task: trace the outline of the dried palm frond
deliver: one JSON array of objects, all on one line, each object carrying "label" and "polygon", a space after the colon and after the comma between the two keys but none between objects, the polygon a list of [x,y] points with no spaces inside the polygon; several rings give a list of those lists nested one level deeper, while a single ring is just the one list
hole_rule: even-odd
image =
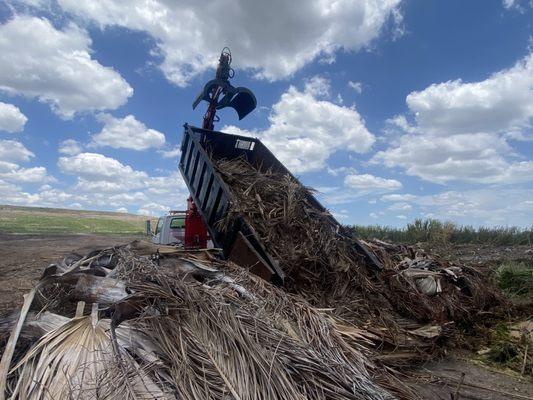
[{"label": "dried palm frond", "polygon": [[[309,222],[317,212],[297,204],[305,197],[301,188],[289,182],[286,198],[281,195],[283,207],[270,209],[275,199],[255,188],[256,181],[268,186],[286,182],[273,175],[265,181],[259,175],[244,191],[258,202],[259,211],[249,210],[248,217],[256,224],[265,218],[266,230],[261,232],[270,252],[291,261],[288,272],[295,280],[288,289],[275,287],[237,265],[214,258],[210,252],[170,251],[166,254],[147,255],[148,246],[136,243],[92,253],[48,268],[38,286],[40,297],[32,302],[33,290],[19,313],[0,323],[0,329],[13,331],[1,363],[4,372],[2,396],[8,395],[15,399],[68,399],[73,398],[134,399],[172,398],[187,399],[368,399],[417,398],[391,366],[409,367],[429,354],[437,355],[444,337],[453,338],[453,325],[474,319],[474,314],[492,302],[484,280],[474,269],[449,264],[425,255],[416,249],[372,242],[366,243],[382,261],[386,268],[378,275],[371,274],[350,244],[350,240]],[[431,296],[421,290],[418,280],[429,277],[439,279],[440,291]],[[282,232],[289,229],[295,237],[307,236],[307,241],[293,244]],[[91,317],[82,317],[85,305],[78,301],[86,301],[93,311]],[[302,232],[307,225],[317,229],[311,233]]]},{"label": "dried palm frond", "polygon": [[106,324],[99,320],[94,326],[92,316],[74,318],[43,335],[40,339],[9,372],[16,377],[13,381],[11,399],[85,399],[99,398],[110,399],[114,398],[129,399],[158,399],[166,397],[161,389],[122,347],[123,357],[119,360],[113,352],[110,335],[104,328]]},{"label": "dried palm frond", "polygon": [[20,333],[22,329],[36,292],[38,288],[34,288],[29,293],[24,296],[24,302],[17,321],[12,330],[12,332],[5,347],[0,364],[0,400],[4,400],[7,382],[7,378],[10,365]]},{"label": "dried palm frond", "polygon": [[264,286],[254,278],[242,279],[233,277],[255,295],[253,302],[239,296],[229,287],[207,287],[162,275],[156,283],[131,283],[136,293],[133,299],[141,307],[144,297],[152,309],[160,311],[158,317],[149,316],[129,322],[150,335],[164,364],[173,378],[179,398],[192,399],[202,398],[223,399],[229,395],[239,399],[392,399],[392,395],[374,383],[367,368],[373,365],[361,351],[345,342],[328,317],[314,310],[304,303],[297,304],[279,289]]},{"label": "dried palm frond", "polygon": [[[177,256],[154,263],[151,258],[137,255],[127,247],[113,249],[116,264],[113,274],[123,282],[131,295],[105,311],[111,318],[97,319],[94,304],[92,317],[67,318],[53,313],[54,309],[36,314],[32,311],[25,318],[20,330],[22,339],[15,364],[11,369],[7,394],[15,399],[112,398],[261,399],[343,399],[391,399],[406,389],[386,373],[380,372],[370,360],[368,350],[356,341],[364,335],[338,333],[336,322],[324,313],[309,306],[306,301],[274,287],[235,265],[217,261],[207,262],[197,255]],[[78,273],[90,274],[92,267],[80,265],[78,269],[68,269],[62,280],[44,279],[51,285],[68,286],[78,281]],[[78,303],[77,311],[80,315],[84,308]],[[57,302],[51,302],[48,307],[54,307]]]},{"label": "dried palm frond", "polygon": [[243,216],[258,234],[262,242],[273,256],[278,260],[287,277],[286,287],[312,292],[318,282],[331,288],[336,284],[338,276],[348,271],[358,275],[358,286],[371,285],[364,267],[363,258],[349,241],[337,234],[337,229],[327,212],[317,209],[311,200],[312,189],[303,186],[290,175],[256,168],[243,159],[218,160],[216,164],[218,172],[231,189],[233,195],[227,215],[219,224],[226,229],[237,215]]}]

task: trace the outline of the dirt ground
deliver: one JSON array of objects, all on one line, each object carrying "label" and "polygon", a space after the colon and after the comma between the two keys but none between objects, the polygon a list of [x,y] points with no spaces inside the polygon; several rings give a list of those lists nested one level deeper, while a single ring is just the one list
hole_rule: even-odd
[{"label": "dirt ground", "polygon": [[135,239],[135,236],[125,236],[82,234],[56,235],[10,234],[0,233],[0,280],[1,284],[0,305],[0,315],[21,306],[23,301],[23,295],[29,291],[39,279],[45,267],[62,259],[66,254],[74,252],[84,255],[90,251],[100,248],[104,248],[126,243]]},{"label": "dirt ground", "polygon": [[523,377],[511,371],[497,371],[465,358],[457,356],[436,362],[430,363],[420,368],[418,372],[421,376],[417,379],[413,379],[416,383],[417,392],[425,399],[444,400],[492,400],[533,399],[533,383],[531,379]]},{"label": "dirt ground", "polygon": [[[44,268],[69,253],[75,252],[85,254],[92,250],[122,244],[137,239],[132,236],[97,235],[91,234],[61,235],[0,234],[0,279],[3,287],[0,293],[0,315],[19,307],[22,303],[24,294],[28,292],[39,279]],[[463,354],[459,355],[455,354],[447,359],[425,365],[417,372],[418,378],[410,380],[425,399],[446,400],[468,399],[477,400],[533,399],[533,381],[505,371],[496,371],[475,363]],[[527,247],[512,250],[471,246],[462,246],[456,249],[449,249],[446,254],[451,258],[475,265],[481,263],[494,264],[503,260],[522,260],[533,261],[533,256]],[[466,373],[463,381],[460,385],[462,373]]]},{"label": "dirt ground", "polygon": [[446,249],[432,249],[432,251],[451,260],[456,260],[469,265],[476,266],[482,265],[488,267],[494,267],[504,262],[511,261],[520,262],[533,263],[533,245],[505,246],[475,245],[469,244],[467,245],[455,245]]}]

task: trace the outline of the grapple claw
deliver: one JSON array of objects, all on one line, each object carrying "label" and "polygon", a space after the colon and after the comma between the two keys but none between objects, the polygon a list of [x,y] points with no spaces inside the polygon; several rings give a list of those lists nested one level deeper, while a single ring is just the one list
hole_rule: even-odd
[{"label": "grapple claw", "polygon": [[208,102],[209,106],[204,119],[203,129],[213,130],[216,110],[228,107],[233,108],[237,113],[240,121],[257,107],[257,101],[255,95],[248,89],[244,87],[234,87],[229,83],[229,79],[233,76],[233,71],[230,66],[231,60],[231,53],[225,48],[221,54],[219,61],[219,65],[217,69],[216,78],[208,82],[192,104],[194,110],[202,100]]}]

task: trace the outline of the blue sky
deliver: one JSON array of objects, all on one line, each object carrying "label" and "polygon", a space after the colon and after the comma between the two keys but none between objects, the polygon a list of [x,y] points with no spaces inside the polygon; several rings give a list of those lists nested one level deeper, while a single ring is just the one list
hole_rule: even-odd
[{"label": "blue sky", "polygon": [[212,77],[219,52],[226,45],[232,50],[236,75],[233,83],[251,88],[258,98],[258,108],[241,122],[231,109],[221,111],[216,129],[260,137],[303,183],[318,189],[320,199],[343,223],[403,225],[415,218],[433,217],[469,225],[533,225],[533,2],[529,0],[427,1],[402,0],[274,1],[216,0],[212,1],[72,0],[0,1],[0,204],[8,204],[94,209],[158,215],[169,209],[185,208],[187,191],[177,170],[183,123],[200,125],[204,109],[193,111],[190,105],[204,83]]}]

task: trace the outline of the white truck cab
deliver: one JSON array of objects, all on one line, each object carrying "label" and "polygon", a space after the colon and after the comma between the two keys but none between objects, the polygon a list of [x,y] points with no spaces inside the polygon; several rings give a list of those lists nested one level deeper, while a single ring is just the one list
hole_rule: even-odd
[{"label": "white truck cab", "polygon": [[163,216],[158,219],[155,231],[152,234],[152,242],[155,244],[168,245],[175,244],[179,244],[183,245],[185,234],[185,223],[186,211],[176,211],[169,211],[168,215]]}]

